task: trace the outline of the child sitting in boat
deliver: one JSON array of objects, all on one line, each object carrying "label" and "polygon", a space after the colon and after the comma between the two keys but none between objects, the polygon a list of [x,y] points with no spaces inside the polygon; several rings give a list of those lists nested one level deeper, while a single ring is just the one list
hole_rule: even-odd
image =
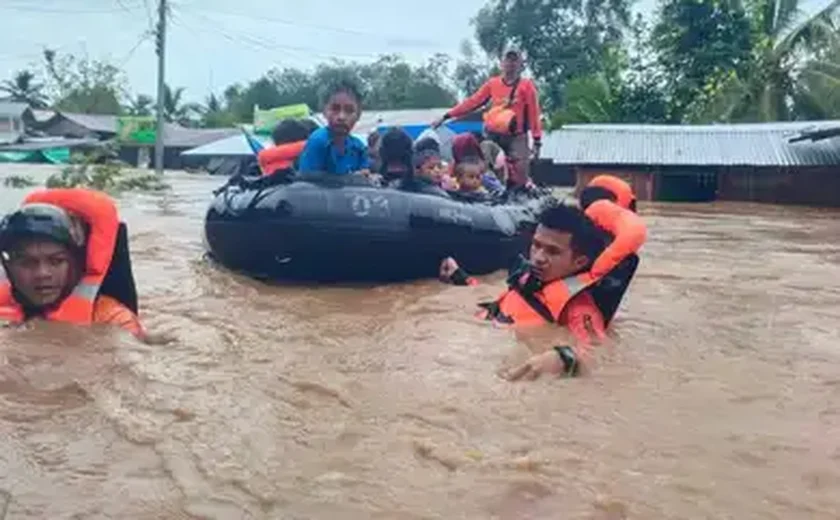
[{"label": "child sitting in boat", "polygon": [[435,139],[425,138],[415,142],[413,161],[415,170],[412,178],[402,181],[401,189],[450,198],[447,192],[442,188],[443,170],[439,143]]},{"label": "child sitting in boat", "polygon": [[484,166],[484,170],[481,177],[481,182],[488,195],[496,196],[501,195],[504,191],[504,186],[487,167],[483,151],[479,141],[473,133],[464,133],[455,137],[453,141],[453,158],[456,166],[461,162],[468,158],[477,158]]},{"label": "child sitting in boat", "polygon": [[489,191],[482,185],[482,178],[485,172],[485,164],[482,158],[475,156],[469,156],[463,158],[455,164],[455,179],[458,185],[458,198],[473,202],[477,202],[489,200],[490,196]]},{"label": "child sitting in boat", "polygon": [[452,174],[453,168],[446,160],[442,160],[437,169],[437,175],[441,178],[440,184],[443,189],[447,191],[457,191],[458,187],[456,180]]},{"label": "child sitting in boat", "polygon": [[388,185],[412,175],[413,165],[412,166],[413,143],[411,137],[402,129],[398,127],[391,127],[385,131],[380,140],[379,152],[380,162],[380,168],[378,172],[383,178],[385,184]]},{"label": "child sitting in boat", "polygon": [[347,175],[353,173],[369,174],[369,158],[366,143],[351,133],[361,114],[361,95],[359,89],[350,81],[340,81],[327,88],[323,103],[323,113],[328,123],[327,127],[321,128],[313,132],[308,139],[299,160],[299,173],[302,175],[323,174]]},{"label": "child sitting in boat", "polygon": [[425,138],[418,141],[414,144],[414,158],[415,176],[437,186],[441,185],[443,172],[440,145],[433,139],[429,138]]},{"label": "child sitting in boat", "polygon": [[294,168],[306,144],[308,138],[318,127],[316,123],[309,119],[285,119],[277,124],[272,133],[272,139],[275,146],[263,149],[258,154],[258,162],[262,175],[266,176],[282,170],[289,170]]}]

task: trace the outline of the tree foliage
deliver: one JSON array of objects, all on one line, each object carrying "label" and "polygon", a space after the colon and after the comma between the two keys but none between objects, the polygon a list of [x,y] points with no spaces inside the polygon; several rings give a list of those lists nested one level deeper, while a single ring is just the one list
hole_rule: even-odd
[{"label": "tree foliage", "polygon": [[47,100],[45,92],[45,84],[37,82],[37,77],[34,72],[27,70],[17,71],[11,80],[6,80],[0,83],[0,92],[5,92],[12,101],[30,104],[29,105],[33,108],[39,109],[47,107]]},{"label": "tree foliage", "polygon": [[120,114],[122,109],[120,101],[124,86],[123,72],[118,68],[107,62],[71,55],[60,55],[55,51],[47,49],[44,53],[46,70],[53,99],[53,107],[63,111],[96,114]]},{"label": "tree foliage", "polygon": [[[191,126],[222,127],[251,122],[255,105],[264,108],[303,103],[319,111],[325,87],[341,79],[351,79],[362,88],[364,110],[443,108],[454,105],[458,97],[470,94],[498,70],[500,51],[513,43],[525,52],[527,69],[539,87],[541,102],[553,125],[581,122],[697,122],[761,121],[840,117],[840,34],[834,22],[840,0],[828,0],[821,10],[801,12],[806,0],[661,0],[650,28],[630,14],[635,0],[488,0],[473,19],[474,39],[464,41],[457,61],[439,54],[418,65],[390,53],[368,63],[333,61],[322,63],[310,69],[276,68],[246,82],[230,85],[222,92],[193,97],[182,88],[166,86],[163,102],[165,120]],[[35,71],[21,71],[0,84],[0,90],[14,100],[75,112],[153,116],[157,104],[151,96],[128,94],[121,70],[105,61],[45,51],[43,83]],[[204,97],[201,104],[189,101]]]},{"label": "tree foliage", "polygon": [[733,74],[743,78],[750,64],[753,40],[748,14],[741,0],[666,0],[662,6],[652,35],[652,45],[659,57],[659,63],[667,79],[667,91],[671,101],[672,117],[678,121],[692,119],[707,101],[706,90],[715,88]]},{"label": "tree foliage", "polygon": [[473,21],[478,42],[486,54],[498,58],[506,44],[516,44],[526,51],[528,66],[540,83],[544,103],[550,109],[560,108],[564,102],[564,90],[569,80],[600,73],[605,55],[622,46],[625,34],[632,24],[630,6],[631,0],[490,0],[479,12]]}]

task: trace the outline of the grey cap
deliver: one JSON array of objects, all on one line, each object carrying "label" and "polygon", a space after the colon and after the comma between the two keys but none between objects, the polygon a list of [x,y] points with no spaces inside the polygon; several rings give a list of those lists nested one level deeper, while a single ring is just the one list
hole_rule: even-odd
[{"label": "grey cap", "polygon": [[503,48],[503,52],[501,53],[501,57],[504,58],[511,54],[514,54],[521,59],[524,59],[524,53],[521,48],[517,45],[512,43],[507,45]]}]

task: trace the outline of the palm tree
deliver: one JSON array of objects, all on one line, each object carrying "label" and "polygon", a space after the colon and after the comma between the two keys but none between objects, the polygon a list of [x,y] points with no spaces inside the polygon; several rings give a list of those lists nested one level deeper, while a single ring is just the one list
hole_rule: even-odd
[{"label": "palm tree", "polygon": [[35,83],[36,75],[30,71],[24,70],[16,73],[13,79],[0,83],[0,91],[6,92],[10,97],[12,101],[26,103],[33,108],[40,109],[47,107],[47,101],[44,92],[44,85],[40,83]]},{"label": "palm tree", "polygon": [[128,106],[126,107],[126,111],[133,116],[151,116],[153,113],[153,108],[154,100],[149,96],[142,94],[140,94],[135,97],[130,99]]},{"label": "palm tree", "polygon": [[840,6],[840,0],[833,0],[822,9],[803,18],[799,0],[756,0],[750,12],[756,38],[752,63],[744,77],[731,76],[720,88],[718,99],[712,104],[722,120],[766,121],[789,120],[793,115],[793,104],[797,89],[797,82],[804,57],[814,54],[818,49],[837,40],[837,32],[831,18]]},{"label": "palm tree", "polygon": [[184,87],[179,87],[173,90],[169,85],[164,85],[164,92],[163,105],[164,119],[168,122],[175,122],[187,126],[194,126],[195,122],[195,116],[201,113],[201,106],[195,103],[183,103],[182,99],[185,91]]},{"label": "palm tree", "polygon": [[201,125],[206,128],[213,128],[230,127],[234,125],[235,121],[235,117],[231,110],[226,109],[219,97],[211,93],[206,100],[200,111],[201,115]]}]

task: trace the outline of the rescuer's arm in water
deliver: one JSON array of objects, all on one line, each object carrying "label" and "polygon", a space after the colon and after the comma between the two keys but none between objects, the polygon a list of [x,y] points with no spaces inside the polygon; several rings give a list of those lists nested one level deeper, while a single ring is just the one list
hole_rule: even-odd
[{"label": "rescuer's arm in water", "polygon": [[[558,324],[567,328],[574,338],[575,345],[559,345],[548,351],[531,357],[524,363],[504,373],[506,379],[513,381],[525,378],[531,380],[535,379],[544,373],[573,376],[579,375],[582,369],[591,363],[591,350],[594,343],[602,340],[606,337],[604,319],[594,300],[588,293],[582,293],[571,300],[563,312]],[[478,285],[479,281],[465,272],[452,257],[442,260],[439,274],[441,281],[455,285],[470,286]]]},{"label": "rescuer's arm in water", "polygon": [[93,323],[98,324],[104,324],[118,327],[130,333],[140,340],[146,339],[146,334],[138,316],[125,306],[115,299],[108,296],[101,296],[97,298],[94,308]]},{"label": "rescuer's arm in water", "polygon": [[477,279],[468,275],[458,264],[452,257],[447,257],[441,263],[439,271],[439,277],[441,281],[455,285],[468,286],[473,286],[479,283]]},{"label": "rescuer's arm in water", "polygon": [[593,343],[605,339],[605,328],[603,316],[591,296],[585,292],[571,300],[561,316],[560,325],[565,325],[574,337],[575,345],[559,345],[545,352],[532,356],[524,363],[505,372],[503,376],[510,381],[514,381],[522,379],[534,380],[544,373],[569,376],[573,377],[578,375],[591,364],[591,352]]}]

